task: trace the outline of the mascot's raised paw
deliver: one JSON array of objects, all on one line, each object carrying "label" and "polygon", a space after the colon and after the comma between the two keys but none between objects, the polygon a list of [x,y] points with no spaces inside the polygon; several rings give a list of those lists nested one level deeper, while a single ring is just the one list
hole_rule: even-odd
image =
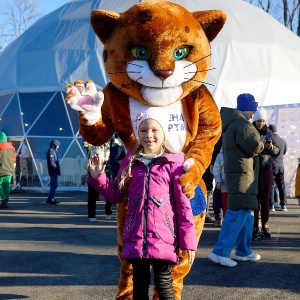
[{"label": "mascot's raised paw", "polygon": [[65,89],[66,94],[65,101],[70,104],[71,108],[81,113],[84,118],[88,121],[89,125],[94,125],[101,117],[101,107],[103,103],[104,99],[104,95],[101,90],[98,92],[94,83],[92,80],[87,80],[85,83],[81,80],[77,80],[72,84],[67,85]]}]

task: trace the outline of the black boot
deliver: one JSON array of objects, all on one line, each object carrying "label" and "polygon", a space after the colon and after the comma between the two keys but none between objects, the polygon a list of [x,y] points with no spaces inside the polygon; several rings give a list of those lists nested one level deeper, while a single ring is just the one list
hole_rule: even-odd
[{"label": "black boot", "polygon": [[8,208],[7,202],[8,204],[8,199],[3,199],[2,201],[1,199],[1,203],[0,207],[1,209]]}]

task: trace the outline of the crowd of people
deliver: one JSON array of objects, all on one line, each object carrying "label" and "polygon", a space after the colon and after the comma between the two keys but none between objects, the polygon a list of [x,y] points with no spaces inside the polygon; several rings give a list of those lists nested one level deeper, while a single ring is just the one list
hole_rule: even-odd
[{"label": "crowd of people", "polygon": [[[282,211],[287,211],[287,199],[284,176],[284,166],[283,157],[287,151],[287,144],[285,140],[278,135],[275,123],[267,126],[267,111],[263,108],[252,107],[253,111],[253,115],[248,120],[252,119],[252,124],[260,136],[260,140],[264,142],[264,147],[261,153],[257,153],[258,161],[258,192],[257,196],[258,208],[254,210],[254,221],[252,235],[252,240],[256,241],[264,237],[271,238],[271,233],[268,224],[269,216],[269,212],[279,208]],[[206,223],[213,223],[217,227],[221,227],[227,208],[227,198],[228,196],[225,177],[224,158],[224,152],[222,148],[222,136],[219,141],[215,146],[210,165],[203,176],[208,191],[207,195],[208,203],[212,200],[212,204],[214,213],[214,219],[209,214],[206,218]],[[252,95],[248,94],[243,94],[238,97],[237,102],[238,106],[237,110],[247,117],[249,116],[245,112],[246,106],[243,106],[243,99],[251,99],[257,105]],[[221,119],[224,121],[224,117]]]},{"label": "crowd of people", "polygon": [[[124,224],[122,258],[131,263],[133,268],[133,299],[146,299],[150,282],[151,265],[154,272],[154,281],[158,295],[164,299],[173,299],[174,293],[172,285],[172,266],[177,263],[179,251],[187,253],[189,264],[193,263],[197,246],[195,229],[191,205],[180,184],[180,178],[183,172],[184,155],[180,153],[172,153],[165,145],[166,132],[164,116],[142,114],[143,118],[139,119],[138,129],[139,143],[136,147],[127,153],[116,132],[107,143],[101,146],[94,146],[84,141],[83,145],[87,150],[86,161],[88,192],[88,218],[90,222],[96,222],[96,204],[101,194],[105,201],[105,218],[110,219],[112,212],[112,204],[117,204],[125,198],[128,202],[128,210]],[[287,211],[287,199],[284,180],[284,170],[283,157],[287,151],[286,141],[280,137],[274,124],[267,125],[267,111],[263,108],[258,109],[257,103],[251,94],[240,94],[237,99],[237,108],[222,107],[220,112],[222,121],[222,136],[216,144],[210,165],[203,176],[207,189],[207,202],[212,201],[214,214],[214,219],[207,214],[206,223],[213,222],[216,227],[220,227],[219,236],[208,258],[211,262],[228,267],[235,267],[239,262],[260,260],[261,256],[251,250],[252,242],[264,237],[271,238],[271,233],[268,223],[271,211],[275,210],[275,202],[279,203],[281,211]],[[0,186],[1,208],[8,208],[10,185],[16,162],[16,152],[12,144],[8,142],[5,133],[0,132]],[[55,198],[60,168],[57,152],[61,143],[53,138],[46,155],[50,182],[50,187],[46,203],[53,205],[60,203]],[[148,232],[146,240],[141,232],[142,224],[147,210],[151,210],[155,213],[146,216],[154,219],[146,224],[154,224],[144,229]],[[300,158],[295,185],[295,195],[300,203]],[[26,153],[26,148],[22,147],[20,155],[23,159],[29,158],[31,154]],[[32,162],[28,159],[28,168],[32,170]]]},{"label": "crowd of people", "polygon": [[[111,181],[114,181],[116,177],[119,170],[121,161],[125,158],[126,151],[124,145],[115,133],[110,140],[105,144],[101,146],[94,146],[84,141],[83,144],[87,151],[87,155],[86,168],[89,175],[90,168],[89,163],[93,156],[100,155],[106,172]],[[96,213],[96,203],[102,195],[87,181],[88,187],[88,217],[90,222],[97,222]],[[112,211],[112,204],[105,198],[105,211],[106,219],[111,219]]]}]

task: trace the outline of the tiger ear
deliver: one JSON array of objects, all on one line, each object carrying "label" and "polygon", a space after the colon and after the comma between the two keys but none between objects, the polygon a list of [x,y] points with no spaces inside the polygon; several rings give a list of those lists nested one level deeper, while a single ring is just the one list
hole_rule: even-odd
[{"label": "tiger ear", "polygon": [[220,31],[224,25],[226,21],[226,14],[224,11],[218,10],[208,10],[206,11],[200,11],[194,12],[192,13],[195,18],[201,25],[207,37],[210,42],[215,38]]},{"label": "tiger ear", "polygon": [[119,13],[103,10],[95,10],[91,12],[90,18],[90,22],[94,31],[104,45],[106,43],[115,27],[120,23],[120,15]]}]

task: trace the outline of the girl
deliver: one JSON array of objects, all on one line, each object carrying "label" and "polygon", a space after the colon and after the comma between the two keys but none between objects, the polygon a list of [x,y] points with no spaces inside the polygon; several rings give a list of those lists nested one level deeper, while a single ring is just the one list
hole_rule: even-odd
[{"label": "girl", "polygon": [[180,177],[183,173],[183,167],[184,157],[182,153],[171,154],[165,146],[165,133],[168,129],[168,114],[157,113],[156,108],[149,108],[146,114],[139,113],[136,118],[135,125],[138,132],[139,145],[133,150],[128,152],[121,165],[117,178],[113,184],[105,174],[99,156],[94,156],[90,163],[90,175],[89,182],[112,203],[119,203],[125,198],[128,202],[128,206],[123,235],[123,244],[122,257],[131,263],[133,267],[133,300],[149,299],[148,292],[150,281],[150,265],[154,272],[154,282],[160,300],[174,299],[171,274],[172,266],[177,263],[179,249],[188,254],[190,264],[193,263],[196,247],[196,235],[190,203],[187,197],[183,194],[180,182]]}]

